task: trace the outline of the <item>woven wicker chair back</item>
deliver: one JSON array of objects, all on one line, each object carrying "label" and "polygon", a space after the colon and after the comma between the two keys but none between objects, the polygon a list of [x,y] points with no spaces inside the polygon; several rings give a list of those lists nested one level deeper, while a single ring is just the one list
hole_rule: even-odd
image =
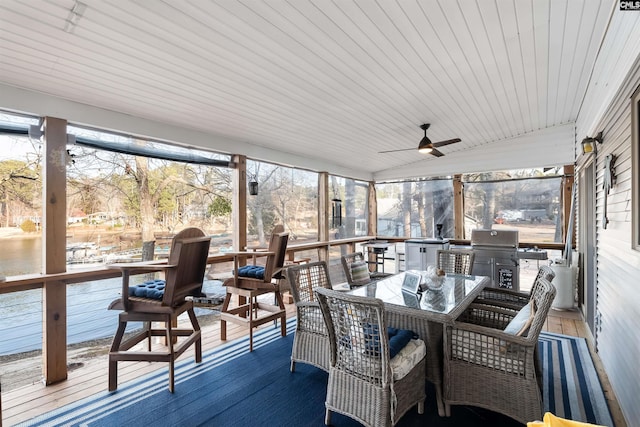
[{"label": "woven wicker chair back", "polygon": [[437,250],[437,268],[444,270],[448,274],[461,274],[468,275],[472,274],[473,266],[475,255],[471,250]]}]

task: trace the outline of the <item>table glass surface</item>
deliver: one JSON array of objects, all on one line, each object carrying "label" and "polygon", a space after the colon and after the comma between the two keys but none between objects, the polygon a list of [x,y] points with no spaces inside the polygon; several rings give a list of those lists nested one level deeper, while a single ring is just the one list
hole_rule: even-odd
[{"label": "table glass surface", "polygon": [[437,313],[448,314],[460,304],[475,290],[479,287],[486,278],[483,276],[461,275],[449,274],[445,276],[441,287],[437,288],[421,285],[425,290],[417,295],[407,293],[402,291],[402,283],[406,273],[402,272],[378,281],[349,291],[353,295],[379,298],[385,303]]}]

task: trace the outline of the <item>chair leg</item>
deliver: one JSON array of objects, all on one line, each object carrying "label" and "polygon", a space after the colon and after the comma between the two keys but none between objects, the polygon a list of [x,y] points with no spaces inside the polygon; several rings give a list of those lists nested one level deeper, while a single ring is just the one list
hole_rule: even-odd
[{"label": "chair leg", "polygon": [[152,336],[151,332],[152,326],[153,328],[152,322],[144,322],[144,323],[143,327],[147,335],[147,349],[150,353],[152,349]]},{"label": "chair leg", "polygon": [[249,352],[253,352],[253,328],[257,327],[253,324],[253,322],[254,318],[252,313],[253,311],[253,306],[255,303],[256,307],[256,318],[258,314],[257,311],[258,299],[254,303],[253,298],[249,298]]},{"label": "chair leg", "polygon": [[166,321],[166,340],[168,349],[169,357],[169,390],[172,394],[174,391],[175,382],[174,373],[174,361],[175,357],[174,350],[173,324],[173,318],[172,320],[169,316]]},{"label": "chair leg", "polygon": [[284,337],[286,336],[286,311],[282,295],[279,291],[276,291],[276,297],[278,304],[279,308],[284,311],[280,317],[281,336]]},{"label": "chair leg", "polygon": [[[189,309],[187,312],[191,322],[193,331],[200,331],[201,329],[198,322],[197,318],[193,309]],[[195,362],[199,364],[202,360],[202,341],[200,337],[195,343]]]},{"label": "chair leg", "polygon": [[169,362],[169,392],[174,393],[175,386],[174,367],[174,361],[173,356]]},{"label": "chair leg", "polygon": [[[220,332],[221,340],[224,341],[228,338],[226,338],[227,327],[226,329],[227,324],[226,320],[224,320],[220,319],[220,327],[221,325]],[[221,312],[227,312],[231,297],[231,293],[227,292],[221,310]]]},{"label": "chair leg", "polygon": [[331,425],[331,411],[328,409],[326,409],[325,416],[325,425]]},{"label": "chair leg", "polygon": [[[108,390],[113,391],[117,389],[117,361],[112,359],[110,355],[108,366]],[[126,327],[126,322],[120,321],[118,327],[116,334],[112,342],[110,353],[116,353],[120,350],[120,346],[123,338]]]},{"label": "chair leg", "polygon": [[295,361],[293,360],[291,360],[290,368],[290,372],[295,372]]}]

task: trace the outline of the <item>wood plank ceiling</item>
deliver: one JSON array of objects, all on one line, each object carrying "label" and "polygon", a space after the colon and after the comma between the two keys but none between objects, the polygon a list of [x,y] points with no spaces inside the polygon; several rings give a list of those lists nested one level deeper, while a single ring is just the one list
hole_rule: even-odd
[{"label": "wood plank ceiling", "polygon": [[[82,17],[70,18],[74,0],[0,0],[0,80],[3,88],[16,87],[216,136],[203,145],[215,150],[230,151],[219,140],[233,141],[237,153],[290,164],[296,158],[310,159],[306,165],[335,165],[337,169],[352,171],[353,177],[390,178],[573,163],[574,125],[616,0],[483,0],[475,1],[427,0],[217,0],[208,1],[112,0],[83,0]],[[416,147],[423,135],[420,124],[431,123],[428,135],[434,142],[459,137],[463,142],[441,148],[446,157],[437,158],[412,151],[384,154],[377,151]]]}]

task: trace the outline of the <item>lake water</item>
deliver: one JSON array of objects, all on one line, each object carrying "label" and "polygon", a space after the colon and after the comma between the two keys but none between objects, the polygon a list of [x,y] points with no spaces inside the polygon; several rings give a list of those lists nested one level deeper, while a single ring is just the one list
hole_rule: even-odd
[{"label": "lake water", "polygon": [[0,239],[0,275],[6,276],[10,276],[34,273],[40,273],[42,268],[42,237],[35,237],[17,238],[4,238]]},{"label": "lake water", "polygon": [[[119,311],[106,309],[110,302],[119,297],[121,290],[121,278],[103,280],[80,283],[67,286],[67,344],[73,344],[103,338],[112,337],[116,331]],[[0,294],[0,355],[12,354],[41,349],[42,345],[42,289],[35,289],[27,291]],[[42,264],[41,253],[42,246],[40,237],[25,239],[0,239],[0,274],[7,276],[40,272]],[[219,281],[206,280],[202,290],[208,293],[223,294],[224,290]],[[197,309],[197,315],[211,314],[213,310]],[[139,276],[138,281],[144,280]]]}]

